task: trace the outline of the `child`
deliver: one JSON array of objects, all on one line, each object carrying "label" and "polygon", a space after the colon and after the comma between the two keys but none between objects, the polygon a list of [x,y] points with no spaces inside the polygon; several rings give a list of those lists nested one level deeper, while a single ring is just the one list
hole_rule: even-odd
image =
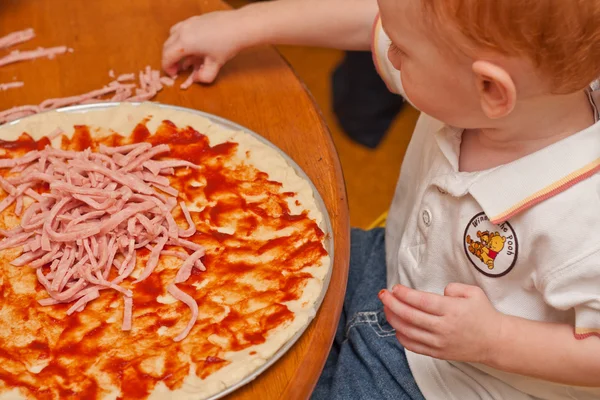
[{"label": "child", "polygon": [[164,48],[163,66],[170,74],[190,64],[202,65],[194,76],[198,82],[213,82],[221,66],[243,48],[261,44],[304,44],[362,51],[372,46],[376,66],[391,90],[402,94],[422,112],[405,157],[384,238],[382,231],[353,231],[350,274],[342,316],[333,347],[312,397],[319,399],[600,399],[600,210],[600,129],[598,109],[600,93],[591,91],[589,84],[600,76],[600,0],[379,0],[378,6],[374,0],[283,0],[252,5],[237,11],[215,13],[189,19],[174,26]]}]

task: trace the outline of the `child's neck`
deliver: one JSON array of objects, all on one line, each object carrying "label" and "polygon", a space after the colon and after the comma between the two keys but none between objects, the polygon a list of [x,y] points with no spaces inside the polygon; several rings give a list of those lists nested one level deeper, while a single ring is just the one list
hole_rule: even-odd
[{"label": "child's neck", "polygon": [[460,171],[470,172],[483,170],[509,163],[539,150],[587,128],[594,123],[594,116],[586,92],[567,95],[556,95],[537,98],[533,101],[520,104],[514,111],[512,116],[504,125],[492,129],[486,128],[465,130],[462,136],[459,165]]}]

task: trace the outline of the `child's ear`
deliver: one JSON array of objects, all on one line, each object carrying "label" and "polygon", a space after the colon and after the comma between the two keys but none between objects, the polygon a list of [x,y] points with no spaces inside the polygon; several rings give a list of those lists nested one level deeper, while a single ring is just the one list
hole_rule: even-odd
[{"label": "child's ear", "polygon": [[517,94],[515,85],[509,73],[501,67],[493,63],[486,61],[475,61],[472,66],[476,81],[482,109],[488,118],[493,119],[498,119],[509,115],[515,107]]}]

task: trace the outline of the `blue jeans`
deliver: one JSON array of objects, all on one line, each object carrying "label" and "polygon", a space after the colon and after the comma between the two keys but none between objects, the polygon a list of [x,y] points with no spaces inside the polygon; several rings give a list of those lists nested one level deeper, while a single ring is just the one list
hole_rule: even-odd
[{"label": "blue jeans", "polygon": [[422,395],[411,373],[404,349],[395,336],[395,330],[390,326],[385,317],[382,304],[377,296],[379,291],[386,287],[386,270],[384,242],[384,229],[366,231],[354,229],[351,236],[351,251],[349,275],[343,309],[333,345],[320,378],[311,397],[314,400],[361,400],[365,399],[424,400]]}]

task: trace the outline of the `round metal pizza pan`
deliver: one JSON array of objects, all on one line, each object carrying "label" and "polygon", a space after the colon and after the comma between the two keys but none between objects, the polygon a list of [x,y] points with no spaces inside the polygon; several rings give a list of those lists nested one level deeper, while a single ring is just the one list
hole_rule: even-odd
[{"label": "round metal pizza pan", "polygon": [[[321,228],[325,234],[325,247],[331,259],[331,265],[324,279],[321,292],[315,303],[315,311],[318,311],[320,307],[328,288],[332,273],[334,257],[334,240],[330,218],[323,200],[313,183],[303,170],[299,167],[293,159],[267,139],[245,127],[227,119],[212,114],[189,108],[158,103],[152,103],[162,108],[176,110],[201,116],[208,119],[213,123],[230,130],[241,131],[253,136],[261,142],[277,151],[295,171],[301,178],[308,182],[313,191],[316,204],[323,217]],[[219,399],[231,393],[255,379],[284,355],[296,342],[302,335],[312,320],[312,318],[298,331],[276,352],[261,366],[242,380],[216,394],[206,399],[213,400]],[[58,112],[71,113],[83,113],[94,110],[101,110],[117,107],[122,103],[116,102],[101,103],[72,106],[54,110]],[[12,125],[28,117],[5,124]],[[128,103],[135,106],[142,103]],[[0,139],[3,134],[0,126]]]}]

